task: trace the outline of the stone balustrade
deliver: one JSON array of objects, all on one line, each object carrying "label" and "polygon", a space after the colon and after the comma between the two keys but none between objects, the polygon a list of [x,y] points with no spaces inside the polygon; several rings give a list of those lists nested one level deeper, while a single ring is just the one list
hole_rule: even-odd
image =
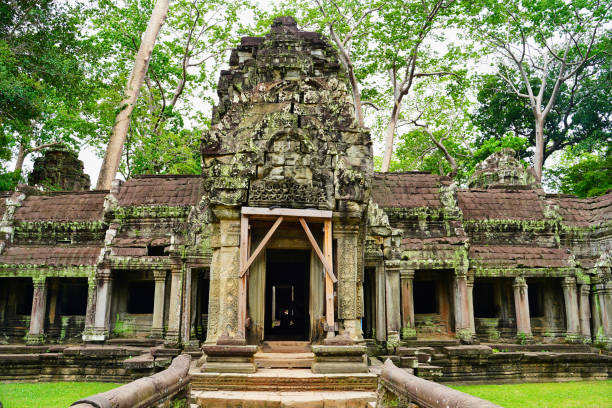
[{"label": "stone balustrade", "polygon": [[168,369],[148,377],[141,378],[132,382],[109,391],[84,398],[72,404],[71,407],[80,408],[133,408],[164,407],[169,406],[169,402],[172,402],[172,407],[187,407],[190,393],[190,382],[189,369],[191,358],[189,354],[182,354],[174,359]]},{"label": "stone balustrade", "polygon": [[377,408],[396,407],[425,408],[460,408],[464,407],[477,408],[502,408],[488,401],[478,398],[450,388],[443,385],[419,378],[396,366],[388,359],[385,363],[379,379],[377,402]]}]

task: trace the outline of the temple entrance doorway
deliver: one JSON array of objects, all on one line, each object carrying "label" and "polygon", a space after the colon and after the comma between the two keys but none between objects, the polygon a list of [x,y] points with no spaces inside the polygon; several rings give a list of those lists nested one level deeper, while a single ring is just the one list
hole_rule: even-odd
[{"label": "temple entrance doorway", "polygon": [[309,283],[311,251],[303,250],[289,250],[271,249],[266,251],[265,330],[265,340],[272,341],[305,341],[309,339],[310,320],[309,309]]}]

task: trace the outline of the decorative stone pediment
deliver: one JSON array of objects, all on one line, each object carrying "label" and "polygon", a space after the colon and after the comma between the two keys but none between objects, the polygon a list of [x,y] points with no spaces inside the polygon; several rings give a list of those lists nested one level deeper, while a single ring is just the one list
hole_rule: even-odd
[{"label": "decorative stone pediment", "polygon": [[231,70],[222,72],[219,87],[220,104],[214,108],[212,129],[202,140],[204,188],[209,194],[209,203],[220,205],[279,206],[293,208],[314,208],[334,210],[363,210],[368,203],[372,163],[371,141],[367,130],[359,127],[355,120],[351,94],[335,50],[327,40],[318,34],[299,31],[293,18],[280,18],[273,24],[271,32],[263,38],[245,37],[230,59]]}]

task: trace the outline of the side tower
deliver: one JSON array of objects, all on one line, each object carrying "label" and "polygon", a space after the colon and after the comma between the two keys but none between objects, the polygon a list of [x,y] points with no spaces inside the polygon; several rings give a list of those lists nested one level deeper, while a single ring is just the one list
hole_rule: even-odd
[{"label": "side tower", "polygon": [[229,70],[221,72],[218,89],[219,101],[213,112],[212,129],[202,140],[203,180],[212,227],[211,246],[213,252],[210,287],[208,344],[257,344],[265,340],[303,340],[317,343],[338,333],[355,340],[361,340],[360,318],[363,313],[362,282],[365,224],[372,172],[372,147],[368,131],[357,124],[349,88],[336,52],[327,39],[317,33],[300,31],[293,17],[276,18],[266,37],[244,37],[238,47],[231,52]]}]

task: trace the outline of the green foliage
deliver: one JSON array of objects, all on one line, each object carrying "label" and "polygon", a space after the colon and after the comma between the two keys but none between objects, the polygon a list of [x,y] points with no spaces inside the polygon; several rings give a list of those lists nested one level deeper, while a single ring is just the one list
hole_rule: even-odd
[{"label": "green foliage", "polygon": [[551,170],[550,175],[554,182],[554,187],[563,193],[571,194],[581,197],[591,197],[605,194],[608,190],[612,189],[612,146],[609,146],[607,150],[603,155],[585,154],[579,159],[577,163],[569,166],[563,165]]},{"label": "green foliage", "polygon": [[85,397],[115,388],[121,385],[116,383],[76,382],[50,382],[48,383],[14,383],[0,384],[0,400],[5,408],[23,408],[30,407],[61,408],[69,406],[74,402]]}]

